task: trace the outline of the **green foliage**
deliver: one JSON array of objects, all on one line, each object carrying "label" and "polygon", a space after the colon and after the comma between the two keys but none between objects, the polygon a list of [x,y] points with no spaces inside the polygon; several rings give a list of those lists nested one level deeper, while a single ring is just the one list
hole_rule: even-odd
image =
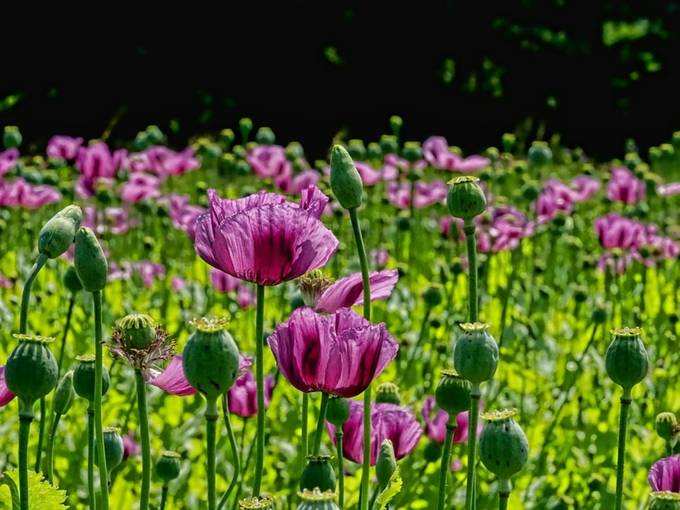
[{"label": "green foliage", "polygon": [[[32,470],[29,470],[29,504],[31,509],[48,510],[65,510],[68,508],[65,504],[66,498],[66,491],[53,486]],[[3,476],[9,478],[9,482],[0,482],[0,509],[13,510],[19,508],[14,503],[11,493],[10,485],[18,486],[18,475],[16,470],[11,470],[4,473]]]}]

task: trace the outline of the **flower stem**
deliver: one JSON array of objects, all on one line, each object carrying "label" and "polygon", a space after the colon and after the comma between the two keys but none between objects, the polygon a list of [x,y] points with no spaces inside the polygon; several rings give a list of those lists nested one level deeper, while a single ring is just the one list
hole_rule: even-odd
[{"label": "flower stem", "polygon": [[253,496],[259,497],[261,489],[261,485],[264,462],[265,410],[264,387],[264,372],[263,361],[264,357],[263,348],[263,331],[265,290],[264,286],[257,284],[257,291],[256,332],[256,367],[257,401],[258,408],[257,415],[256,454],[255,475],[253,489]]},{"label": "flower stem", "polygon": [[89,504],[90,510],[96,510],[94,479],[94,454],[95,442],[94,419],[94,410],[90,402],[87,412],[88,416],[88,492]]},{"label": "flower stem", "polygon": [[103,435],[102,412],[102,391],[103,369],[103,357],[102,312],[102,298],[101,291],[96,291],[92,293],[94,304],[95,350],[95,378],[94,401],[94,415],[98,462],[100,481],[101,505],[101,510],[109,510],[108,485],[108,473],[106,463]]},{"label": "flower stem", "polygon": [[336,438],[336,442],[338,465],[338,505],[341,510],[344,508],[344,464],[343,441],[343,432],[341,427],[338,427],[335,434]]},{"label": "flower stem", "polygon": [[71,319],[75,303],[75,294],[72,294],[69,303],[66,319],[63,330],[62,335],[60,348],[58,360],[58,375],[57,379],[60,379],[62,365],[65,352],[65,348],[66,342],[70,328]]},{"label": "flower stem", "polygon": [[508,510],[508,502],[510,494],[511,489],[510,480],[499,480],[499,510]]},{"label": "flower stem", "polygon": [[623,482],[624,474],[625,452],[627,428],[627,422],[628,412],[631,402],[631,389],[624,389],[624,393],[621,399],[621,406],[619,426],[618,437],[618,448],[617,471],[616,493],[615,510],[621,510],[623,499]]},{"label": "flower stem", "polygon": [[[368,502],[371,442],[371,419],[372,389],[370,383],[364,393],[363,439],[363,460],[361,482],[361,503],[360,510],[367,510],[368,506]],[[356,209],[349,209],[349,213],[361,268],[363,287],[363,306],[364,316],[366,320],[370,321],[371,311],[371,298],[368,265],[364,243]]]},{"label": "flower stem", "polygon": [[216,473],[215,458],[216,424],[218,417],[216,400],[207,400],[207,405],[205,413],[206,425],[206,433],[207,449],[206,453],[207,459],[207,473],[208,495],[208,510],[216,510],[217,506],[215,480]]},{"label": "flower stem", "polygon": [[218,509],[221,510],[227,502],[231,493],[238,483],[240,476],[240,455],[231,423],[228,405],[228,399],[225,393],[222,400],[223,416],[233,457],[232,461],[234,470],[232,479],[227,490],[219,502]]},{"label": "flower stem", "polygon": [[479,409],[480,391],[479,384],[474,384],[471,390],[471,402],[469,418],[468,449],[467,483],[466,492],[466,510],[472,510],[475,504],[474,491],[475,487],[476,455],[476,444]]},{"label": "flower stem", "polygon": [[50,429],[46,450],[46,474],[47,480],[51,483],[53,483],[53,460],[54,442],[56,435],[56,433],[61,416],[60,414],[54,412],[53,418]]},{"label": "flower stem", "polygon": [[19,333],[24,335],[27,331],[27,326],[28,310],[32,285],[37,275],[47,261],[47,256],[43,254],[39,254],[37,259],[25,283],[23,288],[20,315],[20,320]]},{"label": "flower stem", "polygon": [[439,489],[437,510],[442,510],[445,508],[446,500],[446,491],[447,479],[450,463],[451,452],[453,439],[457,426],[456,417],[450,417],[446,427],[447,431],[444,448],[442,455],[440,469]]},{"label": "flower stem", "polygon": [[303,393],[302,402],[301,430],[302,434],[301,441],[301,471],[304,470],[307,454],[308,456],[308,423],[309,401],[309,393]]},{"label": "flower stem", "polygon": [[320,450],[321,441],[329,398],[329,394],[324,392],[322,396],[317,424],[314,441],[312,453],[314,455],[318,455]]},{"label": "flower stem", "polygon": [[38,441],[36,449],[36,459],[34,467],[34,472],[39,473],[40,471],[40,466],[41,462],[45,427],[47,411],[46,410],[47,407],[45,397],[40,398],[40,418],[38,424]]},{"label": "flower stem", "polygon": [[160,505],[159,510],[164,510],[167,501],[168,491],[168,486],[163,484],[162,488],[161,501]]},{"label": "flower stem", "polygon": [[19,482],[21,510],[29,510],[29,497],[28,474],[28,444],[31,424],[33,420],[33,403],[27,403],[20,399],[19,406],[19,443],[18,447],[19,467]]},{"label": "flower stem", "polygon": [[137,395],[138,416],[141,442],[142,466],[142,481],[140,499],[140,510],[148,510],[149,506],[150,480],[151,464],[149,431],[147,405],[145,385],[145,381],[141,369],[135,369],[135,376]]},{"label": "flower stem", "polygon": [[468,272],[469,270],[468,284],[469,322],[475,322],[478,320],[478,303],[477,282],[478,278],[477,259],[476,237],[475,232],[476,227],[471,219],[466,219],[464,225],[464,231],[466,240],[468,260]]}]

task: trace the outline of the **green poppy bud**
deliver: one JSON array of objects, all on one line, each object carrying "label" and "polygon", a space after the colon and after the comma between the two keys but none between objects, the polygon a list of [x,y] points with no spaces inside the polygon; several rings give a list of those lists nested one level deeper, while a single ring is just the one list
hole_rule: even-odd
[{"label": "green poppy bud", "polygon": [[397,115],[392,115],[389,120],[390,127],[392,132],[394,136],[398,138],[400,134],[401,130],[403,126],[403,118]]},{"label": "green poppy bud", "polygon": [[505,152],[511,152],[514,150],[516,142],[516,136],[512,133],[504,133],[502,136],[502,142],[503,148]]},{"label": "green poppy bud", "polygon": [[77,205],[69,205],[54,215],[42,228],[39,234],[38,247],[40,253],[50,258],[55,258],[66,252],[73,242],[82,219],[82,210]]},{"label": "green poppy bud", "polygon": [[435,398],[437,405],[451,416],[455,416],[459,413],[469,409],[471,401],[470,393],[471,389],[470,382],[451,370],[442,370],[441,379],[435,391]]},{"label": "green poppy bud", "polygon": [[353,209],[359,207],[363,200],[363,184],[360,176],[349,153],[340,145],[335,145],[331,151],[331,188],[335,197],[344,209]]},{"label": "green poppy bud", "polygon": [[157,477],[166,485],[171,481],[175,479],[179,476],[181,468],[181,456],[177,453],[173,451],[163,451],[156,463],[155,469]]},{"label": "green poppy bud", "polygon": [[397,463],[392,442],[388,439],[384,439],[381,445],[375,465],[377,480],[381,489],[384,489],[389,483],[390,479],[397,467]]},{"label": "green poppy bud", "polygon": [[423,299],[426,304],[429,308],[433,308],[439,305],[442,301],[442,296],[441,287],[437,285],[433,285],[428,287],[423,294]]},{"label": "green poppy bud", "polygon": [[662,412],[657,415],[655,421],[655,429],[658,435],[664,440],[669,441],[674,437],[678,424],[676,416],[673,412]]},{"label": "green poppy bud", "polygon": [[648,356],[641,338],[641,328],[622,328],[612,330],[613,340],[606,351],[605,364],[608,375],[613,381],[627,391],[644,379],[648,372],[649,366]]},{"label": "green poppy bud", "polygon": [[461,176],[449,181],[449,189],[447,197],[447,204],[449,211],[452,216],[464,219],[471,219],[485,211],[487,203],[484,193],[480,186],[477,184],[479,180],[475,177],[471,176]]},{"label": "green poppy bud", "polygon": [[209,400],[214,400],[228,391],[237,378],[239,365],[239,351],[232,337],[225,329],[228,323],[227,319],[217,319],[203,318],[192,322],[196,330],[189,338],[183,352],[183,366],[185,375],[189,383]]},{"label": "green poppy bud", "polygon": [[227,128],[220,131],[219,137],[221,142],[225,145],[227,149],[234,143],[235,139],[235,135],[232,129]]},{"label": "green poppy bud", "polygon": [[326,420],[336,427],[342,427],[349,417],[349,402],[347,399],[340,397],[331,397],[328,402],[326,414]]},{"label": "green poppy bud", "polygon": [[376,392],[375,403],[390,403],[398,405],[401,403],[399,388],[394,383],[388,382],[379,384]]},{"label": "green poppy bud", "polygon": [[273,130],[269,127],[263,126],[257,130],[255,138],[257,143],[263,145],[273,145],[275,142],[275,136]]},{"label": "green poppy bud", "polygon": [[462,331],[457,340],[454,347],[454,367],[460,375],[475,385],[491,379],[496,371],[499,359],[499,351],[495,340],[488,332],[489,324],[479,323],[463,323],[459,325]]},{"label": "green poppy bud", "polygon": [[[109,427],[103,429],[103,437],[105,456],[107,469],[112,469],[119,465],[122,462],[124,453],[124,443],[118,429],[114,427]],[[95,448],[95,462],[98,466],[98,450]]]},{"label": "green poppy bud", "polygon": [[239,120],[239,130],[241,134],[242,141],[242,145],[245,145],[248,141],[249,135],[253,128],[253,121],[249,118],[245,117]]},{"label": "green poppy bud", "polygon": [[355,160],[364,160],[366,157],[366,148],[363,141],[359,139],[352,139],[348,141],[348,145],[347,149],[351,157]]},{"label": "green poppy bud", "polygon": [[65,415],[71,407],[75,396],[75,392],[73,384],[73,371],[68,371],[61,379],[57,385],[53,400],[53,410],[55,414],[61,415]]},{"label": "green poppy bud", "polygon": [[331,491],[322,492],[318,490],[309,491],[305,490],[298,493],[298,495],[302,502],[298,505],[297,510],[339,510],[338,506],[335,502],[335,492]]},{"label": "green poppy bud", "polygon": [[367,154],[369,159],[381,159],[383,155],[382,149],[381,148],[379,144],[375,142],[372,142],[368,144],[367,150]]},{"label": "green poppy bud", "polygon": [[76,232],[75,244],[74,266],[84,289],[90,292],[100,291],[105,287],[107,278],[108,266],[104,253],[95,235],[92,230],[86,227],[82,227]]},{"label": "green poppy bud", "polygon": [[156,323],[148,314],[134,313],[125,316],[116,322],[116,329],[124,346],[129,349],[144,349],[153,343],[156,338]]},{"label": "green poppy bud", "polygon": [[411,163],[414,163],[422,158],[422,151],[421,147],[419,143],[414,141],[405,142],[403,149],[402,154],[405,159]]},{"label": "green poppy bud", "polygon": [[398,152],[399,146],[397,137],[393,135],[382,135],[379,142],[380,147],[382,154],[395,154]]},{"label": "green poppy bud", "polygon": [[442,444],[435,441],[431,441],[426,444],[424,451],[424,457],[426,461],[430,463],[438,461],[441,457],[442,453]]},{"label": "green poppy bud", "polygon": [[542,167],[550,163],[552,160],[553,155],[551,150],[547,143],[542,141],[534,141],[528,151],[528,159],[531,165],[535,167]]},{"label": "green poppy bud", "polygon": [[324,455],[309,455],[307,458],[307,464],[301,476],[300,483],[301,490],[312,490],[316,488],[323,492],[328,491],[334,491],[336,487],[336,476],[331,461],[332,456]]},{"label": "green poppy bud", "polygon": [[653,492],[650,496],[650,500],[648,510],[680,510],[680,493],[665,491],[661,492]]},{"label": "green poppy bud", "polygon": [[482,417],[486,422],[479,439],[479,451],[480,459],[487,469],[497,476],[501,480],[508,480],[523,468],[528,458],[528,441],[521,427],[515,422],[516,410],[502,410],[483,414]]},{"label": "green poppy bud", "polygon": [[[73,384],[76,394],[80,397],[92,402],[94,401],[95,379],[95,355],[82,355],[76,357],[78,363],[73,371]],[[108,391],[110,380],[107,368],[103,367],[102,378],[102,397]]]},{"label": "green poppy bud", "polygon": [[65,287],[73,294],[74,294],[82,290],[82,283],[81,283],[74,266],[69,266],[64,274],[63,281]]},{"label": "green poppy bud", "polygon": [[14,337],[20,341],[8,358],[5,369],[5,378],[8,389],[13,393],[25,404],[31,405],[54,389],[57,383],[57,377],[58,369],[56,361],[47,345],[54,339],[35,335],[18,334]]},{"label": "green poppy bud", "polygon": [[268,496],[260,496],[258,497],[250,497],[239,500],[239,510],[274,510],[274,502],[272,498]]},{"label": "green poppy bud", "polygon": [[17,126],[5,126],[3,134],[3,144],[6,149],[17,148],[21,145],[23,140],[21,132]]},{"label": "green poppy bud", "polygon": [[158,145],[162,144],[166,142],[166,137],[159,127],[156,125],[149,125],[146,129],[147,138],[149,142],[153,145]]},{"label": "green poppy bud", "polygon": [[293,161],[299,160],[304,158],[304,150],[300,142],[292,141],[286,146],[285,153],[288,160]]},{"label": "green poppy bud", "polygon": [[247,161],[243,159],[241,159],[236,161],[236,163],[234,167],[235,172],[240,175],[245,175],[251,172],[251,168]]},{"label": "green poppy bud", "polygon": [[135,150],[142,151],[149,147],[150,143],[149,136],[146,131],[139,131],[135,137],[133,144]]}]

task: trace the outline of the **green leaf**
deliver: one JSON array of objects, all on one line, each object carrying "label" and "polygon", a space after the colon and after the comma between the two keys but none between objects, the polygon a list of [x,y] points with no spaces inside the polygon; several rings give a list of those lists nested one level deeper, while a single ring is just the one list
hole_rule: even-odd
[{"label": "green leaf", "polygon": [[[66,498],[66,491],[60,490],[43,479],[41,475],[30,470],[28,474],[29,478],[29,507],[44,510],[68,510],[64,503]],[[18,474],[16,470],[11,470],[4,473],[0,490],[0,509],[5,509],[18,508],[13,505],[12,496],[12,487],[16,488],[18,484]]]},{"label": "green leaf", "polygon": [[393,498],[397,496],[401,492],[403,485],[403,481],[400,475],[398,466],[390,478],[386,488],[379,494],[376,500],[376,506],[377,510],[384,510]]}]

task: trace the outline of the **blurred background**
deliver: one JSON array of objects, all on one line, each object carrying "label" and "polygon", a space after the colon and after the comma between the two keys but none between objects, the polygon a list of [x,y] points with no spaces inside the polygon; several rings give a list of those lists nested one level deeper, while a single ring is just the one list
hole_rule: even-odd
[{"label": "blurred background", "polygon": [[149,124],[157,124],[178,143],[203,132],[234,126],[242,115],[251,116],[256,125],[270,125],[283,143],[298,139],[315,158],[323,155],[339,126],[346,137],[374,138],[386,129],[390,114],[403,116],[405,139],[420,139],[439,133],[468,152],[499,144],[503,132],[517,132],[545,140],[558,134],[566,145],[582,147],[588,154],[602,158],[620,155],[630,138],[643,150],[668,139],[680,123],[678,58],[679,52],[680,2],[651,0],[643,2],[547,0],[508,0],[502,3],[441,1],[398,4],[377,2],[282,2],[274,6],[166,4],[152,12],[117,7],[113,13],[104,9],[68,13],[32,6],[37,12],[7,15],[3,23],[4,45],[0,70],[0,125],[19,124],[26,140],[42,145],[54,133],[100,138],[108,129],[111,139],[128,139]]}]

